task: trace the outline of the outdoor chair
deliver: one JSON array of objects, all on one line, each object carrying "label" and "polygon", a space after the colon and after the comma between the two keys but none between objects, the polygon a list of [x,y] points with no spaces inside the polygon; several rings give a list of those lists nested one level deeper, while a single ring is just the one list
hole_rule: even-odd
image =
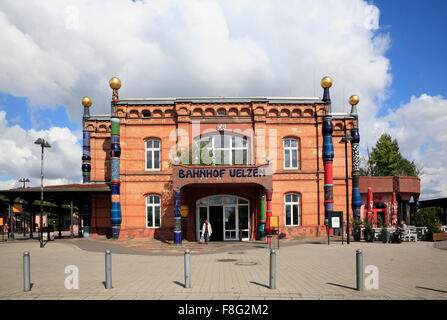
[{"label": "outdoor chair", "polygon": [[401,237],[402,241],[410,241],[417,242],[418,238],[417,232],[412,230],[413,229],[407,229],[406,232],[402,233]]}]

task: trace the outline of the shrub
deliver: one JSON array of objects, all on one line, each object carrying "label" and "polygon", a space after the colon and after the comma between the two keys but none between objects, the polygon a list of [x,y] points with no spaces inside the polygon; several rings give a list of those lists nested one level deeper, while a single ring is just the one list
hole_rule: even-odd
[{"label": "shrub", "polygon": [[423,226],[427,227],[428,231],[432,233],[437,233],[441,232],[440,227],[440,221],[438,217],[438,210],[434,208],[425,208],[421,209],[416,213],[415,218],[415,220],[417,215],[418,217],[418,223],[422,223]]}]

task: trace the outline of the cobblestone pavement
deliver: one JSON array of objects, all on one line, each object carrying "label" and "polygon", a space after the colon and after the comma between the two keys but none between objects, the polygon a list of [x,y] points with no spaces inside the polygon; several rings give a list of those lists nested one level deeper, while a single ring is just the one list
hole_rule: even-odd
[{"label": "cobblestone pavement", "polygon": [[[118,244],[109,242],[112,247],[113,289],[104,289],[104,251],[103,241],[74,239],[49,242],[42,250],[37,241],[15,241],[0,244],[0,299],[199,299],[262,299],[447,299],[447,251],[433,248],[433,243],[427,242],[392,244],[353,242],[349,245],[333,242],[329,247],[326,242],[310,241],[289,241],[284,243],[277,252],[277,278],[275,290],[269,289],[269,251],[264,244],[258,243],[219,245],[203,254],[192,249],[191,261],[192,269],[191,280],[192,288],[184,289],[183,259],[182,248],[176,248],[176,254],[141,254],[139,250],[121,246],[126,253],[118,254]],[[355,291],[355,249],[362,249],[364,254],[364,266],[375,265],[379,270],[379,290]],[[31,292],[23,292],[23,278],[22,259],[24,251],[29,251],[31,258],[31,281],[33,285]],[[79,289],[66,290],[64,283],[69,274],[63,273],[67,265],[76,265],[79,270]],[[94,243],[84,250],[77,243]],[[127,249],[131,252],[136,254],[127,254]]]}]

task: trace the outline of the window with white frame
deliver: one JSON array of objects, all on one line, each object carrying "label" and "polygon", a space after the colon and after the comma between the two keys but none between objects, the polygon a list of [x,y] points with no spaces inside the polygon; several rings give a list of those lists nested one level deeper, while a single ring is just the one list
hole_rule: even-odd
[{"label": "window with white frame", "polygon": [[156,195],[148,195],[146,198],[146,214],[147,228],[157,228],[161,226],[161,200],[160,196]]},{"label": "window with white frame", "polygon": [[293,138],[286,138],[288,139],[284,139],[284,169],[299,169],[299,161],[298,157],[299,155],[299,143],[297,139]]},{"label": "window with white frame", "polygon": [[160,170],[160,140],[151,139],[146,141],[146,170]]},{"label": "window with white frame", "polygon": [[248,137],[229,134],[214,134],[200,138],[198,146],[201,152],[195,152],[195,154],[200,155],[202,162],[206,165],[245,165],[249,164],[249,144]]},{"label": "window with white frame", "polygon": [[299,204],[300,200],[300,196],[301,195],[292,193],[290,194],[286,194],[285,197],[285,225],[288,226],[299,226],[299,214],[300,208]]}]

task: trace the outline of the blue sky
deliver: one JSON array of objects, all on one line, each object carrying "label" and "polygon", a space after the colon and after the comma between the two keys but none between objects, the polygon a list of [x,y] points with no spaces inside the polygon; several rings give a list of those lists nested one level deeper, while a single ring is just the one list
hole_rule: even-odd
[{"label": "blue sky", "polygon": [[385,55],[391,62],[393,81],[391,87],[391,95],[381,108],[381,114],[387,113],[388,108],[396,109],[402,104],[408,103],[412,95],[418,96],[424,93],[432,95],[440,95],[446,96],[445,76],[446,70],[445,54],[447,50],[447,38],[445,33],[447,14],[447,0],[431,0],[427,1],[413,0],[374,0],[372,3],[379,7],[381,13],[380,18],[380,24],[383,32],[389,32],[391,39],[391,46]]}]

